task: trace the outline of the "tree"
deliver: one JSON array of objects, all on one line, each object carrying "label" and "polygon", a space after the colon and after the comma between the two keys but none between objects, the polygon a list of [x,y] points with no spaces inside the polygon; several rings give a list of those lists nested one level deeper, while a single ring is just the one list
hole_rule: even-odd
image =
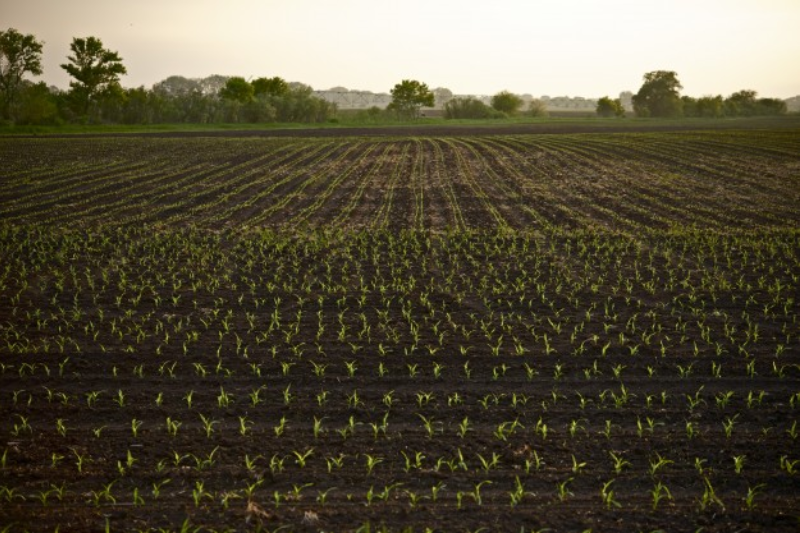
[{"label": "tree", "polygon": [[106,122],[115,123],[119,123],[123,121],[124,106],[126,105],[126,90],[118,83],[113,83],[108,85],[105,89],[99,92],[92,105],[91,113],[95,119],[101,119]]},{"label": "tree", "polygon": [[255,99],[253,86],[241,76],[235,76],[227,79],[224,86],[219,90],[224,118],[224,122],[236,123],[242,121],[251,121],[249,115],[251,115],[250,105]]},{"label": "tree", "polygon": [[18,88],[14,109],[14,121],[18,124],[58,124],[57,89],[48,87],[44,82],[35,83],[24,79]]},{"label": "tree", "polygon": [[725,101],[726,114],[730,116],[751,116],[757,114],[757,101],[756,103],[757,92],[752,90],[741,90],[729,96]]},{"label": "tree", "polygon": [[697,99],[695,105],[695,112],[696,116],[701,117],[718,118],[723,116],[724,112],[724,102],[722,96],[719,95],[715,96],[704,96]]},{"label": "tree", "polygon": [[252,83],[254,90],[256,96],[263,94],[277,96],[284,96],[290,91],[289,84],[281,78],[276,76],[277,77],[268,78],[262,77],[255,80]]},{"label": "tree", "polygon": [[205,93],[201,80],[188,78],[173,75],[155,84],[152,90],[152,104],[158,107],[154,112],[154,122],[172,122],[205,123],[213,119],[213,108],[219,105],[217,96],[219,91],[209,94]]},{"label": "tree", "polygon": [[547,103],[541,99],[534,98],[529,101],[528,106],[528,115],[534,117],[544,117],[548,116]]},{"label": "tree", "polygon": [[496,110],[507,114],[508,115],[512,115],[516,114],[523,103],[522,98],[508,91],[502,91],[491,97],[491,106]]},{"label": "tree", "polygon": [[219,92],[225,85],[228,79],[228,76],[216,75],[211,75],[204,78],[197,80],[203,95],[210,96],[217,96]]},{"label": "tree", "polygon": [[105,49],[100,39],[93,37],[86,38],[74,38],[70,47],[73,55],[68,56],[69,63],[60,65],[75,80],[70,82],[71,92],[75,102],[77,111],[83,115],[87,115],[90,107],[100,94],[114,87],[119,85],[119,77],[128,73],[117,52]]},{"label": "tree", "polygon": [[622,105],[624,110],[628,110],[633,109],[633,102],[632,104],[633,93],[630,91],[622,91],[619,95],[619,99]]},{"label": "tree", "polygon": [[392,97],[392,101],[387,108],[394,111],[401,117],[406,118],[416,118],[421,107],[433,107],[435,103],[435,99],[433,93],[426,84],[415,80],[402,80],[402,82],[396,84],[390,92]]},{"label": "tree", "polygon": [[467,96],[469,97],[457,97],[450,100],[444,105],[444,115],[446,119],[484,119],[494,117],[501,114],[476,98]]},{"label": "tree", "polygon": [[625,112],[620,98],[612,99],[608,96],[604,96],[598,100],[596,110],[598,116],[607,118],[615,116],[620,117],[624,116]]},{"label": "tree", "polygon": [[223,87],[219,90],[219,96],[224,99],[235,101],[241,103],[246,103],[252,100],[255,93],[253,85],[252,85],[242,77],[235,76],[228,79]]},{"label": "tree", "polygon": [[446,88],[440,87],[433,90],[435,105],[438,108],[443,108],[454,96],[451,90]]},{"label": "tree", "polygon": [[337,110],[336,105],[313,95],[314,91],[310,86],[296,82],[290,82],[288,86],[288,92],[281,96],[273,96],[269,102],[276,107],[276,119],[282,122],[301,122],[316,123],[323,122],[333,119]]},{"label": "tree", "polygon": [[782,115],[787,113],[787,104],[782,100],[774,98],[761,98],[757,101],[758,115]]},{"label": "tree", "polygon": [[13,28],[0,32],[0,99],[2,103],[2,118],[10,119],[13,105],[17,95],[17,91],[25,73],[36,75],[42,75],[41,57],[43,46],[33,35],[24,35]]},{"label": "tree", "polygon": [[698,100],[692,96],[682,95],[681,100],[682,115],[685,117],[698,117],[698,107],[697,109]]},{"label": "tree", "polygon": [[675,117],[682,115],[682,106],[679,91],[682,87],[674,71],[654,71],[644,74],[644,84],[633,98],[634,110],[638,116],[663,117]]},{"label": "tree", "polygon": [[185,96],[193,92],[203,92],[199,82],[194,79],[189,79],[182,76],[173,75],[153,85],[153,91],[158,93],[162,96],[167,97],[172,97]]},{"label": "tree", "polygon": [[157,96],[154,91],[149,91],[142,86],[141,87],[125,89],[121,117],[121,121],[126,124],[149,124],[154,122],[155,111],[157,107],[156,100]]}]

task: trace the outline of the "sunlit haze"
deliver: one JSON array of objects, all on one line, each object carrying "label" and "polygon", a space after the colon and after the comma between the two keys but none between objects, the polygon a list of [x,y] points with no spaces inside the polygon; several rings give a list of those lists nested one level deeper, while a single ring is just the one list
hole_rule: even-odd
[{"label": "sunlit haze", "polygon": [[72,37],[98,36],[106,47],[119,53],[129,73],[121,79],[124,87],[149,86],[172,75],[198,78],[216,74],[250,77],[278,76],[323,90],[336,86],[387,93],[400,79],[411,78],[461,94],[492,94],[505,89],[519,94],[601,96],[637,90],[646,71],[675,70],[687,95],[728,94],[743,89],[757,90],[760,96],[786,98],[800,94],[800,77],[797,63],[800,53],[800,0],[579,0],[521,1],[407,0],[400,2],[377,0],[0,0],[0,29],[15,28],[44,42],[44,74],[38,79],[65,89],[70,79],[59,65],[66,62]]}]

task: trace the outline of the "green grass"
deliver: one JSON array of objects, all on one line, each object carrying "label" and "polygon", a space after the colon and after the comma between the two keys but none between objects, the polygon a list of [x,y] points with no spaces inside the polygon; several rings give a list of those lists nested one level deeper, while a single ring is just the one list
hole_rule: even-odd
[{"label": "green grass", "polygon": [[611,130],[634,127],[659,129],[666,127],[676,127],[696,129],[728,129],[732,128],[749,129],[800,129],[800,113],[777,117],[766,117],[711,119],[688,118],[682,119],[661,119],[626,117],[622,118],[606,118],[579,116],[533,117],[515,117],[500,119],[464,119],[448,120],[441,117],[424,117],[414,120],[396,120],[383,116],[371,120],[355,113],[341,112],[339,117],[333,121],[320,124],[281,123],[171,124],[125,125],[98,124],[94,125],[71,124],[44,126],[0,126],[0,136],[7,135],[123,134],[134,133],[255,131],[359,128],[407,127],[412,128],[441,126],[470,128],[526,125],[536,128],[549,129],[554,127],[599,128]]}]

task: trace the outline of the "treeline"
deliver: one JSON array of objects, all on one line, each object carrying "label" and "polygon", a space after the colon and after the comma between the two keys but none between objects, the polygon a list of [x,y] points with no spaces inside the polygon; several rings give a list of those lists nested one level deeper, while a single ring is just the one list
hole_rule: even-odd
[{"label": "treeline", "polygon": [[[637,93],[632,96],[632,106],[637,117],[660,117],[664,118],[697,117],[717,118],[730,117],[775,116],[787,113],[787,105],[785,101],[773,98],[758,98],[755,90],[741,90],[724,99],[721,95],[696,98],[679,94],[682,87],[675,71],[653,71],[645,74],[643,84]],[[621,100],[604,97],[598,101],[597,114],[604,117],[621,116],[625,114]]]},{"label": "treeline", "polygon": [[[338,110],[335,103],[315,96],[311,87],[298,83],[289,83],[278,77],[263,77],[250,81],[240,77],[212,76],[200,79],[172,76],[150,87],[122,88],[119,79],[128,72],[119,53],[105,48],[97,37],[73,38],[66,64],[59,65],[71,76],[69,91],[26,80],[25,74],[41,75],[43,71],[41,60],[43,44],[32,35],[24,35],[12,28],[0,33],[0,124],[45,125],[72,123],[158,124],[163,123],[262,123],[279,122],[320,123],[334,119]],[[773,98],[759,98],[754,90],[742,90],[726,98],[720,96],[689,97],[680,95],[681,85],[674,71],[653,71],[645,74],[642,86],[630,102],[637,117],[731,117],[781,115],[787,112],[787,102]],[[473,97],[454,97],[449,90],[441,88],[431,91],[426,84],[416,80],[403,80],[392,89],[387,111],[402,120],[418,118],[422,108],[434,107],[436,101],[443,105],[444,117],[450,119],[494,119],[516,116],[523,112],[530,116],[547,116],[547,105],[543,100],[530,99],[524,112],[526,99],[504,90],[492,96],[489,105]],[[627,103],[607,96],[598,100],[596,111],[599,116],[625,116]],[[370,109],[370,117],[382,115],[380,109]]]},{"label": "treeline", "polygon": [[70,88],[66,91],[24,79],[25,74],[41,75],[43,71],[41,59],[44,44],[31,35],[25,35],[12,28],[0,33],[0,117],[5,124],[35,125],[49,125],[65,123],[108,123],[131,124],[186,123],[210,123],[325,122],[336,115],[336,105],[314,96],[310,87],[297,83],[288,83],[280,78],[259,78],[251,82],[239,77],[212,76],[204,79],[190,79],[179,76],[171,76],[150,88],[123,88],[118,80],[127,72],[119,53],[105,48],[97,37],[74,38],[70,46],[71,54],[61,66],[71,77]]},{"label": "treeline", "polygon": [[774,98],[758,98],[756,91],[748,90],[743,90],[724,98],[720,95],[695,98],[687,96],[681,96],[682,115],[686,117],[707,117],[711,118],[732,117],[767,116],[784,115],[787,111],[786,101]]},{"label": "treeline", "polygon": [[55,125],[67,123],[165,124],[170,123],[192,123],[196,124],[294,122],[315,123],[328,121],[336,116],[336,105],[313,96],[311,87],[298,83],[284,83],[285,89],[279,93],[254,91],[247,99],[222,96],[227,82],[236,79],[217,76],[200,79],[191,79],[180,76],[172,76],[149,88],[126,88],[116,85],[109,87],[92,100],[86,108],[82,108],[71,93],[41,83],[21,82],[13,103],[8,108],[4,119],[8,122],[21,125]]},{"label": "treeline", "polygon": [[[446,102],[444,106],[444,115],[446,119],[501,119],[519,115],[526,101],[521,96],[504,90],[492,96],[489,105],[474,97],[456,97]],[[548,115],[545,103],[538,99],[530,99],[527,103],[526,115],[534,117],[543,117]]]}]

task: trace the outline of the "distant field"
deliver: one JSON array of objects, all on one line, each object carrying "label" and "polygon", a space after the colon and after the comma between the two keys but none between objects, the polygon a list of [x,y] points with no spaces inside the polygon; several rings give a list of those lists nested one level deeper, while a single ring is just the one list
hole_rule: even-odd
[{"label": "distant field", "polygon": [[723,231],[774,228],[796,228],[800,215],[800,134],[791,131],[668,132],[537,135],[471,135],[463,136],[278,138],[222,137],[170,137],[8,138],[0,144],[4,178],[0,186],[0,221],[15,224],[38,224],[76,228],[147,224],[165,227],[193,226],[242,230],[263,227],[275,228],[410,229],[438,231],[469,229],[494,230],[599,229],[637,234],[647,230],[693,227]]},{"label": "distant field", "polygon": [[694,131],[687,123],[548,123],[534,125],[190,132],[0,137],[0,532],[92,531],[505,532],[798,532],[800,511],[800,129],[754,121]]},{"label": "distant field", "polygon": [[449,120],[438,117],[422,117],[413,121],[392,119],[386,116],[372,118],[344,111],[333,121],[319,124],[279,123],[99,125],[66,124],[57,126],[22,126],[0,127],[0,138],[24,135],[77,135],[122,134],[133,135],[154,133],[178,135],[317,136],[343,136],[358,135],[363,132],[373,135],[471,135],[475,133],[506,134],[618,132],[725,130],[800,130],[800,114],[772,117],[758,117],[711,119],[694,119],[604,118],[573,113],[559,113],[546,117],[521,116],[498,119],[465,119]]}]

